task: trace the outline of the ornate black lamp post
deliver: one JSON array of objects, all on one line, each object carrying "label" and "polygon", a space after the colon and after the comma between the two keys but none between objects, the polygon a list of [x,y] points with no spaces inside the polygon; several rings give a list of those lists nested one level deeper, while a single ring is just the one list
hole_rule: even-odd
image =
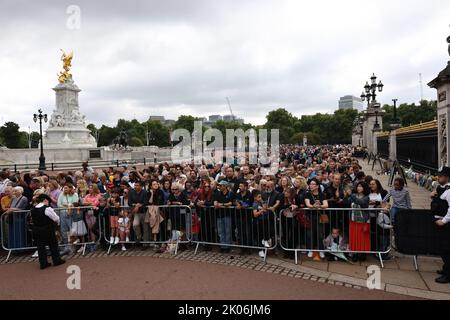
[{"label": "ornate black lamp post", "polygon": [[44,171],[42,170],[46,170],[45,158],[43,150],[43,142],[42,125],[42,121],[46,122],[48,121],[47,114],[43,114],[42,110],[40,109],[39,108],[38,113],[39,114],[34,114],[33,119],[36,123],[39,119],[40,131],[40,149],[41,151],[39,159],[39,170]]},{"label": "ornate black lamp post", "polygon": [[378,92],[382,92],[384,85],[380,80],[378,84],[377,83],[377,78],[374,73],[371,78],[370,77],[371,83],[370,85],[368,81],[364,87],[364,91],[362,92],[361,97],[362,101],[363,101],[367,100],[368,106],[369,108],[371,104],[375,104],[376,102],[376,95],[377,90],[378,88]]},{"label": "ornate black lamp post", "polygon": [[378,120],[378,110],[375,111],[376,120],[375,118],[375,123],[373,129],[373,131],[379,131],[381,130]]}]

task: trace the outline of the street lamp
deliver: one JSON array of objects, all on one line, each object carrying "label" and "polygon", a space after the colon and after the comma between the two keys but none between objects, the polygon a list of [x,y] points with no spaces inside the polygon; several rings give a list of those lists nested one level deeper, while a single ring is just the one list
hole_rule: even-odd
[{"label": "street lamp", "polygon": [[393,117],[391,121],[391,125],[398,125],[400,124],[400,120],[397,116],[397,106],[396,106],[398,99],[392,99],[393,103],[394,103],[393,108],[393,113],[394,111]]},{"label": "street lamp", "polygon": [[370,85],[367,81],[364,87],[364,90],[361,95],[361,99],[362,101],[366,101],[367,100],[368,107],[370,107],[371,103],[374,105],[376,104],[376,96],[377,96],[376,92],[382,92],[384,87],[384,85],[380,80],[378,84],[377,83],[377,78],[374,73],[369,80],[371,80],[371,84]]},{"label": "street lamp", "polygon": [[45,123],[46,122],[48,121],[47,114],[43,114],[42,110],[40,108],[38,111],[38,114],[34,114],[33,117],[34,122],[37,122],[39,119],[40,131],[40,147],[41,151],[39,159],[39,170],[41,171],[46,170],[45,159],[44,153],[43,150],[43,144],[42,125],[42,121],[43,119]]},{"label": "street lamp", "polygon": [[376,119],[373,129],[373,131],[381,131],[380,124],[379,126],[378,119],[378,110],[376,110],[375,113]]},{"label": "street lamp", "polygon": [[147,125],[146,134],[146,145],[149,146],[151,141],[153,140],[153,136],[151,131],[147,128],[149,127]]}]

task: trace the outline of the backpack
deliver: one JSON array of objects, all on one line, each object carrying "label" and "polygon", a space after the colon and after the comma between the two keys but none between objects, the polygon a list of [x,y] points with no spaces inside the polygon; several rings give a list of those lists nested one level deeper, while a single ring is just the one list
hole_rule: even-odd
[{"label": "backpack", "polygon": [[439,194],[439,191],[437,196],[432,199],[430,207],[431,207],[431,212],[435,215],[441,216],[446,214],[448,210],[449,206],[447,201],[446,200],[442,200],[440,197],[444,192],[450,189],[450,186],[446,186],[443,192]]}]

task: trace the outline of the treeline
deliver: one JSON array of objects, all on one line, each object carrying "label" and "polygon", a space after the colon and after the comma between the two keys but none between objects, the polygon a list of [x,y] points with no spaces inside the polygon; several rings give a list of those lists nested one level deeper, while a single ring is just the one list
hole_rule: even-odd
[{"label": "treeline", "polygon": [[[258,127],[251,124],[242,124],[234,122],[217,121],[212,127],[218,129],[225,135],[225,130],[241,128],[245,131],[251,128],[257,129],[279,129],[280,143],[302,144],[304,134],[308,137],[308,144],[324,144],[351,143],[351,138],[353,123],[358,115],[358,110],[338,110],[331,114],[318,113],[314,115],[304,115],[298,118],[284,108],[280,108],[269,112],[266,116],[266,123]],[[168,126],[158,121],[150,121],[140,122],[135,119],[131,120],[119,119],[115,126],[109,126],[103,125],[98,128],[93,124],[87,125],[94,137],[98,138],[98,146],[107,146],[113,144],[115,139],[122,133],[127,137],[127,143],[132,146],[142,146],[147,144],[162,147],[170,146],[170,132],[178,128],[183,128],[192,132],[194,128],[194,122],[201,119],[191,116],[181,115],[173,125]],[[397,114],[403,126],[407,126],[433,120],[436,116],[436,101],[424,101],[419,104],[401,104],[397,109]],[[28,133],[19,130],[19,126],[13,122],[7,122],[0,129],[0,144],[9,148],[28,148]],[[393,116],[393,105],[383,105],[383,130],[389,130],[389,124]],[[38,147],[39,137],[38,132],[31,132],[32,148]],[[203,131],[207,129],[204,125]]]},{"label": "treeline", "polygon": [[0,145],[9,148],[28,148],[31,141],[31,148],[37,148],[39,145],[39,138],[40,136],[38,132],[31,132],[31,134],[27,132],[19,130],[19,125],[13,122],[7,122],[2,126],[0,128]]},{"label": "treeline", "polygon": [[[402,126],[406,127],[411,125],[418,124],[422,122],[427,122],[436,119],[437,115],[437,101],[422,100],[419,104],[410,104],[404,103],[397,107],[397,117],[400,119]],[[389,131],[389,126],[390,122],[393,117],[394,113],[393,105],[386,104],[382,108],[384,112],[383,119],[383,131]]]}]

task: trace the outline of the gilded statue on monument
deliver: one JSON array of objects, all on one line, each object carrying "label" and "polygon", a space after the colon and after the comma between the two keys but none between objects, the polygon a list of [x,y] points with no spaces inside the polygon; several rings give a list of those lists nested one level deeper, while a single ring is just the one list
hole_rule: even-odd
[{"label": "gilded statue on monument", "polygon": [[63,69],[65,69],[58,74],[57,73],[59,83],[64,83],[68,80],[72,79],[72,76],[70,72],[71,65],[71,61],[73,57],[73,51],[67,54],[61,49],[60,49],[62,52],[61,61],[63,61]]}]

